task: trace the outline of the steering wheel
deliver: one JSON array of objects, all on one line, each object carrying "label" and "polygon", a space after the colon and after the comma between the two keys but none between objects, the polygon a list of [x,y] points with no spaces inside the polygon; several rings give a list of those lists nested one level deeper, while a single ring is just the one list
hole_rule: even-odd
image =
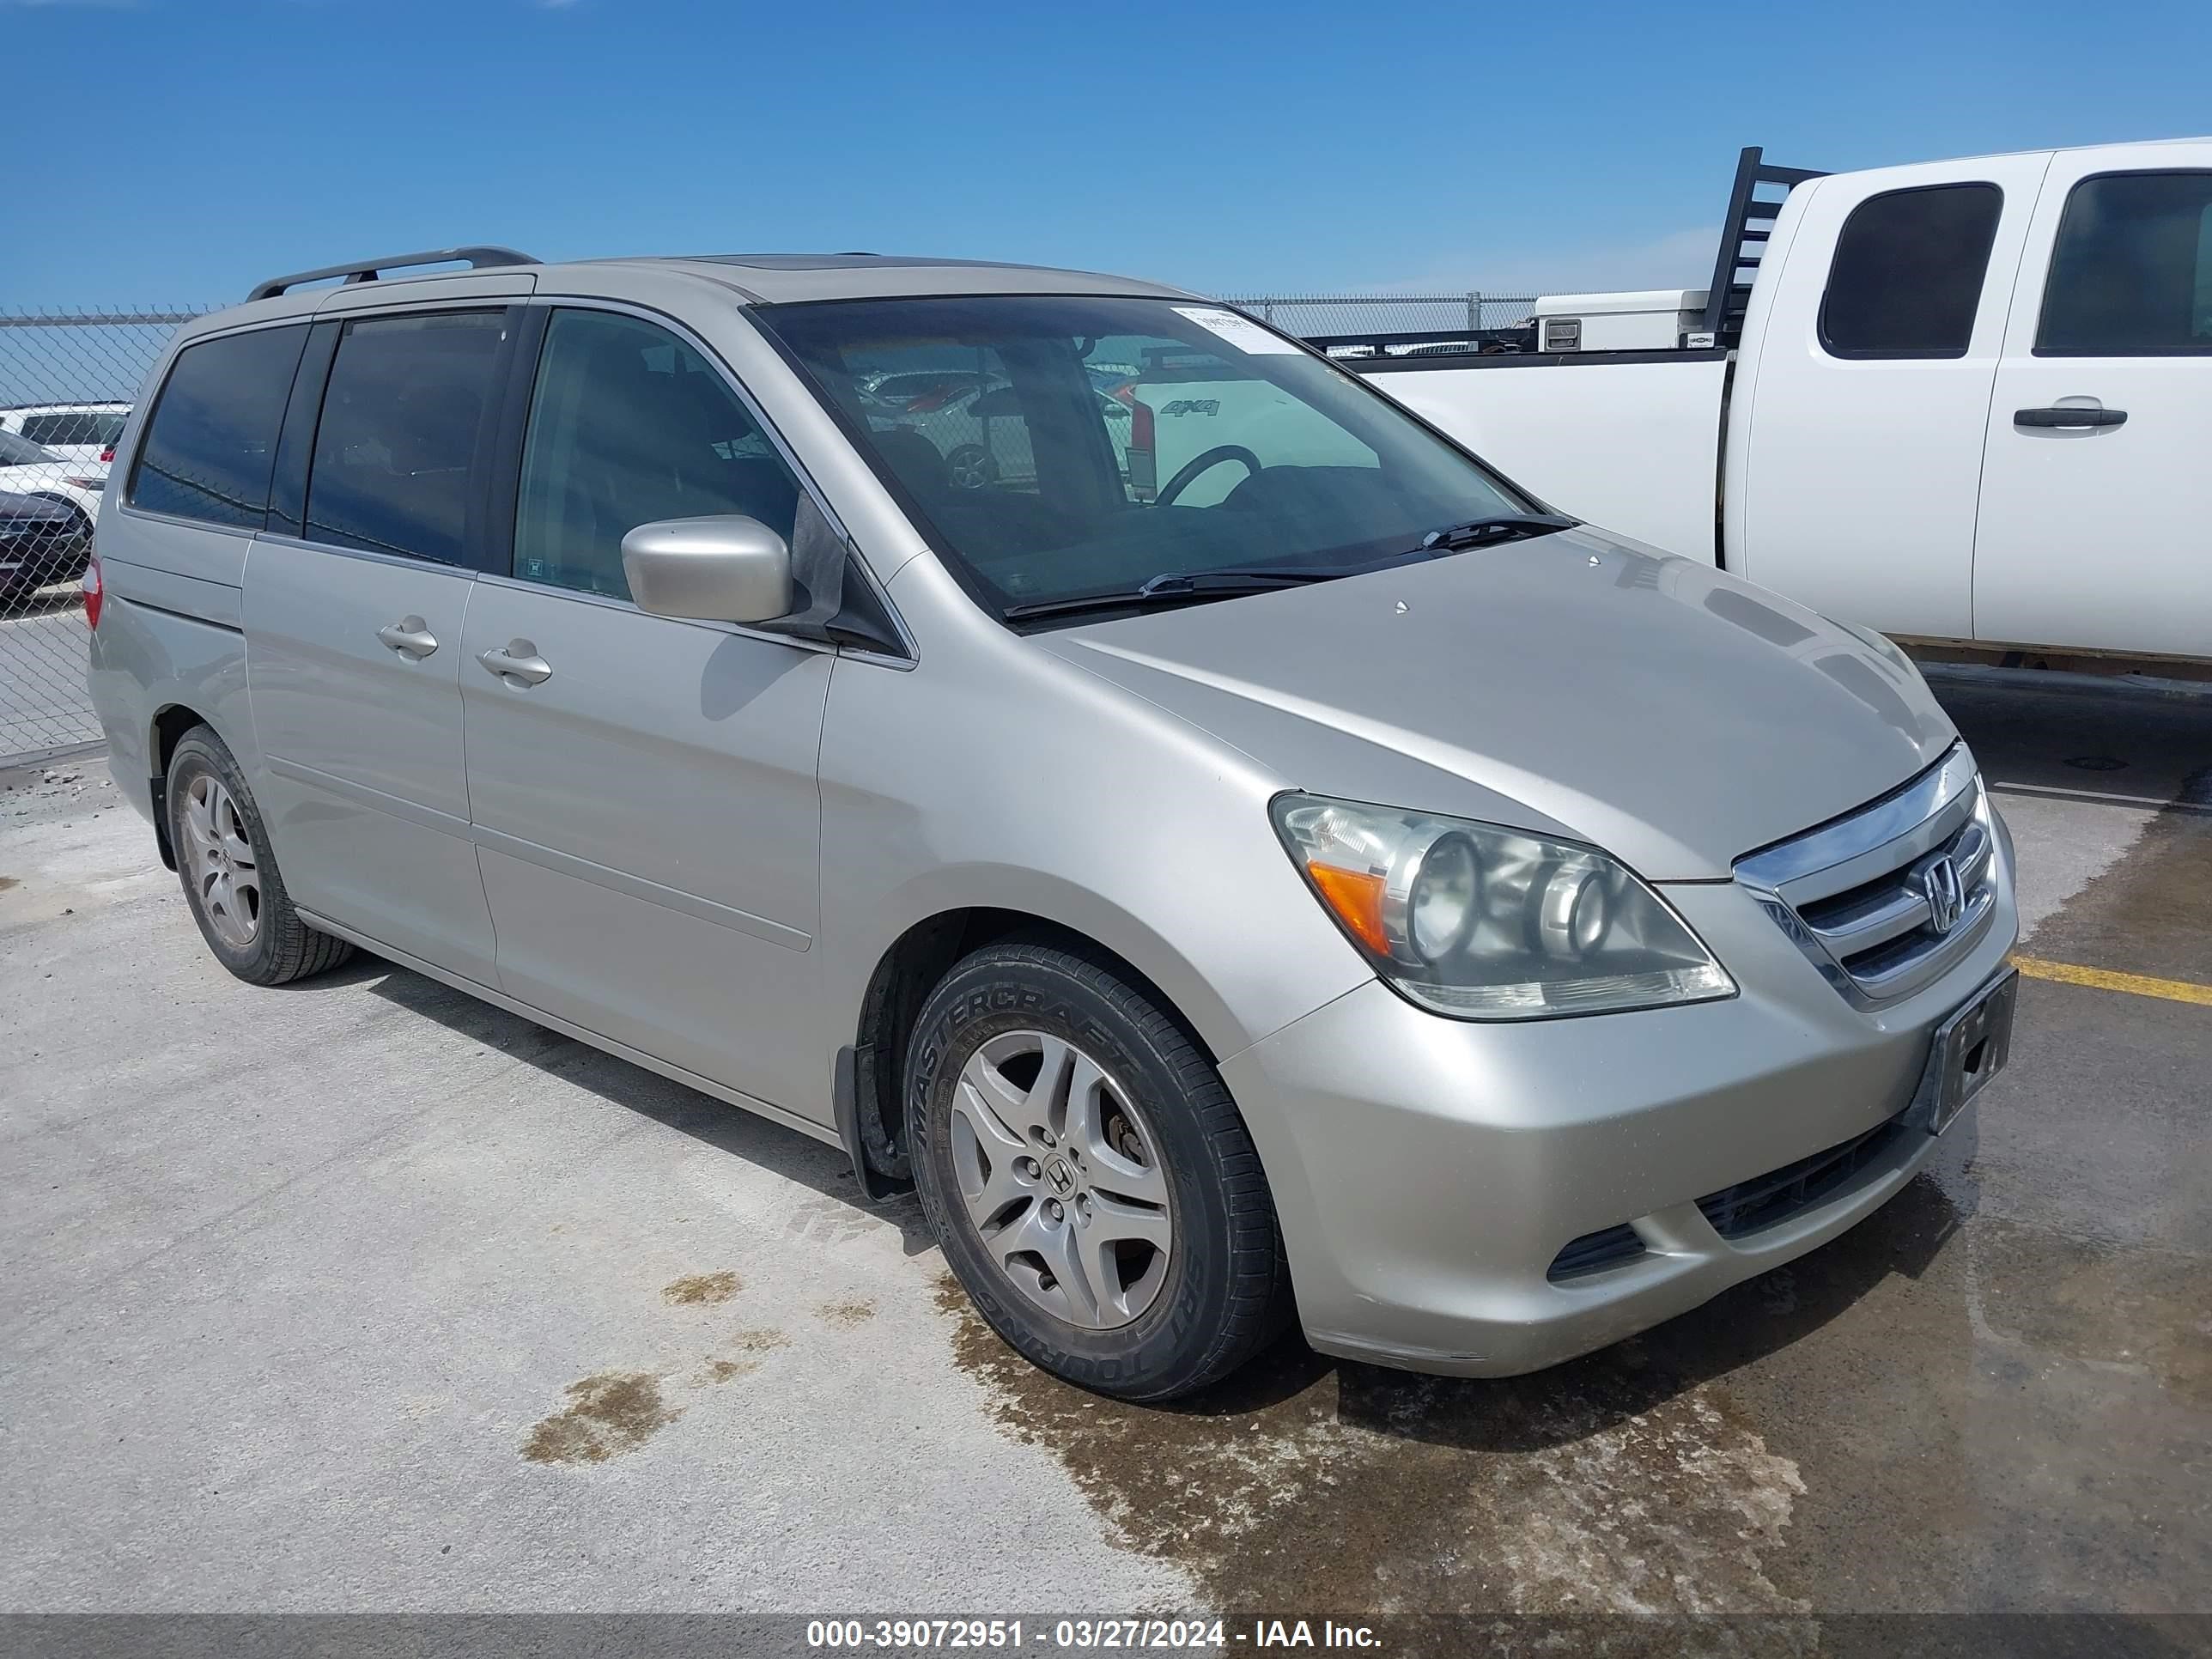
[{"label": "steering wheel", "polygon": [[1170,505],[1190,483],[1216,465],[1231,460],[1238,461],[1255,475],[1262,470],[1262,465],[1255,454],[1242,445],[1218,445],[1199,454],[1179,469],[1157,496],[1155,505]]}]

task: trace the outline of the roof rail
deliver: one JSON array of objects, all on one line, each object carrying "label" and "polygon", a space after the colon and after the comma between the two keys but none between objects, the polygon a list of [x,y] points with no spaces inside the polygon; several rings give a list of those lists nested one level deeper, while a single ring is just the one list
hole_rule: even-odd
[{"label": "roof rail", "polygon": [[371,261],[362,261],[276,276],[255,285],[246,296],[249,301],[274,297],[298,286],[341,276],[348,286],[376,281],[384,272],[417,266],[465,262],[473,269],[538,264],[538,258],[513,249],[494,246],[474,246],[388,256]]},{"label": "roof rail", "polygon": [[[1741,149],[1708,296],[1704,325],[1718,348],[1733,349],[1740,343],[1752,283],[1737,279],[1741,270],[1755,271],[1776,219],[1791,187],[1826,175],[1821,172],[1764,163],[1761,147],[1747,147]],[[1759,200],[1753,193],[1760,184],[1778,184],[1784,187],[1782,198]]]}]

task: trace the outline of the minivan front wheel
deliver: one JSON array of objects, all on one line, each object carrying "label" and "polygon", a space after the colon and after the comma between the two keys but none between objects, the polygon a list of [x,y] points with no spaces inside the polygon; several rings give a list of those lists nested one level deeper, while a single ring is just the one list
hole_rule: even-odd
[{"label": "minivan front wheel", "polygon": [[252,984],[283,984],[337,966],[354,952],[351,944],[310,927],[301,920],[288,897],[258,810],[232,754],[211,730],[202,725],[181,738],[171,758],[165,791],[171,845],[188,903],[210,950],[231,973]]},{"label": "minivan front wheel", "polygon": [[1036,1364],[1085,1388],[1135,1401],[1165,1400],[1205,1386],[1241,1364],[1282,1328],[1289,1302],[1273,1207],[1251,1140],[1217,1071],[1175,1019],[1108,966],[1042,940],[994,945],[960,963],[924,1004],[909,1053],[907,1095],[916,1179],[923,1205],[953,1272],[993,1329]]}]

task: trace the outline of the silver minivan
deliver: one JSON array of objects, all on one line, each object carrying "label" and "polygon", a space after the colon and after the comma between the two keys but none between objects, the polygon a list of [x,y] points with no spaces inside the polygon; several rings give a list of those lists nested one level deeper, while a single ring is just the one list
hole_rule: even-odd
[{"label": "silver minivan", "polygon": [[[1910,662],[1886,642],[1711,569],[1576,525],[1328,359],[1239,313],[1158,285],[1068,271],[842,254],[539,263],[473,248],[277,278],[179,333],[124,433],[88,591],[94,688],[119,787],[149,818],[216,958],[251,982],[286,982],[368,951],[843,1149],[870,1198],[913,1185],[951,1267],[993,1328],[1037,1364],[1102,1393],[1159,1401],[1218,1379],[1294,1322],[1326,1352],[1437,1372],[1498,1376],[1548,1365],[1642,1329],[1837,1236],[1899,1191],[2004,1060],[2014,1006],[2012,849],[1968,751]],[[972,377],[1022,476],[955,478],[932,428],[870,398],[888,375]]]}]

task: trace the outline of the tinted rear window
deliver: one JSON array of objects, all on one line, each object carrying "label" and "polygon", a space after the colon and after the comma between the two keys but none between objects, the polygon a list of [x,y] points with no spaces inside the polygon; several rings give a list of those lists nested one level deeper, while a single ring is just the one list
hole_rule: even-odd
[{"label": "tinted rear window", "polygon": [[117,441],[127,416],[122,411],[74,411],[25,416],[21,429],[23,436],[40,445],[106,446]]},{"label": "tinted rear window", "polygon": [[1850,214],[1839,236],[1820,318],[1822,343],[1832,354],[1849,357],[1942,357],[1963,356],[1968,347],[2002,204],[2002,193],[1994,184],[1970,183],[1888,192],[1866,199]]},{"label": "tinted rear window", "polygon": [[452,563],[465,562],[473,460],[490,404],[505,325],[504,312],[437,313],[364,319],[348,324],[331,368],[316,437],[307,505],[307,537],[312,540]]},{"label": "tinted rear window", "polygon": [[2069,194],[2054,249],[2036,344],[2038,353],[2058,355],[2157,355],[2212,351],[2212,172],[2114,174],[2081,180]]},{"label": "tinted rear window", "polygon": [[223,525],[261,528],[265,521],[277,434],[307,331],[303,325],[212,338],[181,351],[160,395],[133,471],[128,500],[137,507]]}]

